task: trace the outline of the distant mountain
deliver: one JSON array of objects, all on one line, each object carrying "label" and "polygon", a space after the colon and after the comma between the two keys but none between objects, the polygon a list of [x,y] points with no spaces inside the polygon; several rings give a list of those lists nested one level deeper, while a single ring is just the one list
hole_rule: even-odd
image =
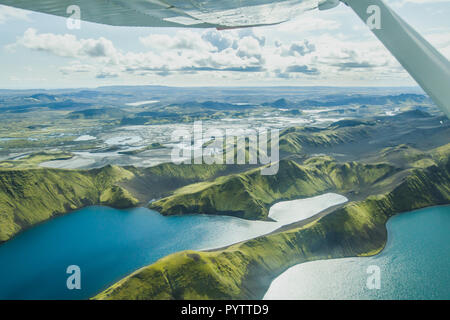
[{"label": "distant mountain", "polygon": [[269,102],[261,104],[264,106],[268,106],[276,108],[287,108],[292,107],[298,105],[294,103],[289,101],[284,98],[280,99],[279,99],[273,102]]},{"label": "distant mountain", "polygon": [[87,103],[76,102],[71,100],[63,100],[65,101],[49,102],[43,102],[32,104],[20,105],[16,105],[0,108],[0,112],[24,113],[32,111],[39,108],[47,108],[53,110],[82,109],[90,106],[93,104]]},{"label": "distant mountain", "polygon": [[75,98],[90,99],[97,99],[103,97],[131,97],[134,95],[120,93],[118,92],[106,92],[90,90],[82,90],[80,91],[74,92],[72,93],[64,94],[65,97]]},{"label": "distant mountain", "polygon": [[247,104],[235,104],[222,102],[212,101],[196,102],[198,101],[189,101],[179,104],[174,104],[174,106],[177,106],[183,108],[199,108],[203,109],[220,110],[239,110],[244,109],[253,108],[257,107],[255,105]]},{"label": "distant mountain", "polygon": [[299,105],[307,107],[318,107],[322,106],[327,107],[349,105],[353,104],[368,105],[375,105],[398,104],[407,102],[414,103],[429,103],[430,101],[428,97],[424,95],[416,94],[401,94],[397,95],[374,96],[370,95],[347,95],[328,97],[328,99],[322,100],[310,100],[312,99],[302,100]]},{"label": "distant mountain", "polygon": [[87,118],[85,119],[93,118],[122,117],[128,114],[128,113],[117,108],[99,108],[95,109],[87,109],[78,111],[74,111],[69,114],[68,118],[72,119]]},{"label": "distant mountain", "polygon": [[424,111],[417,109],[409,111],[407,111],[396,115],[393,117],[400,118],[418,118],[422,119],[423,118],[427,118],[432,117],[430,114]]},{"label": "distant mountain", "polygon": [[414,94],[384,95],[335,95],[327,96],[319,100],[313,99],[306,99],[299,102],[293,102],[286,99],[285,98],[279,99],[273,102],[266,102],[261,105],[277,108],[287,108],[310,107],[325,107],[346,106],[354,104],[365,105],[375,105],[398,104],[405,103],[407,102],[420,104],[425,103],[429,103],[429,99],[426,95]]},{"label": "distant mountain", "polygon": [[342,120],[332,123],[329,127],[334,129],[341,128],[349,127],[353,127],[361,125],[370,125],[372,126],[376,124],[376,123],[372,121],[368,121],[356,120],[351,119],[349,120]]}]

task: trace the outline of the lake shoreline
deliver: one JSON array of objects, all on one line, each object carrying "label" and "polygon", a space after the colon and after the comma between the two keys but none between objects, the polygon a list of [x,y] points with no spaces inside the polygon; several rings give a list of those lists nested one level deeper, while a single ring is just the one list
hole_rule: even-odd
[{"label": "lake shoreline", "polygon": [[[383,195],[371,196],[362,201],[349,203],[329,214],[303,227],[261,237],[231,246],[223,250],[203,252],[188,251],[176,253],[164,258],[134,274],[123,279],[105,291],[97,295],[94,299],[175,299],[261,299],[274,279],[292,266],[309,261],[348,257],[378,253],[385,247],[387,240],[386,222],[393,216],[400,213],[438,205],[450,204],[450,195],[447,186],[450,179],[447,163],[443,163],[440,167],[434,166],[415,171],[391,191]],[[206,280],[209,284],[207,289],[203,284]],[[196,278],[191,278],[188,274],[196,274]],[[177,287],[176,294],[171,290]],[[166,282],[169,277],[170,285]],[[225,274],[221,270],[228,270]],[[160,270],[165,270],[163,275]]]},{"label": "lake shoreline", "polygon": [[[351,257],[324,259],[300,263],[290,268],[273,280],[269,288],[265,294],[264,299],[273,300],[286,299],[290,300],[329,299],[363,299],[374,298],[381,294],[381,298],[393,298],[392,287],[399,283],[405,283],[406,279],[398,280],[385,269],[398,271],[402,266],[391,266],[392,263],[397,263],[398,259],[403,260],[402,252],[399,248],[398,237],[402,238],[402,232],[408,235],[415,226],[419,229],[424,226],[418,222],[422,219],[428,221],[432,218],[438,208],[445,214],[450,213],[450,204],[426,207],[406,212],[398,213],[387,220],[386,227],[388,232],[384,246],[376,253]],[[359,284],[364,282],[367,275],[364,271],[367,265],[383,266],[383,283],[394,278],[394,283],[383,284],[384,291],[368,291],[364,286],[356,286],[355,281]],[[404,257],[410,252],[414,252],[418,243],[402,240],[407,247],[403,252]],[[409,216],[415,222],[402,230],[398,224],[398,220]],[[407,290],[406,295],[398,295],[409,300],[416,292]],[[435,257],[420,258],[428,262],[433,261]],[[410,264],[414,265],[417,260],[410,256]],[[392,244],[392,238],[395,233],[396,245]],[[339,288],[345,283],[345,289],[341,293]],[[413,274],[403,269],[402,273],[408,273],[410,278]],[[393,219],[397,222],[396,227],[392,223]],[[442,280],[436,281],[436,277],[431,279],[436,283]],[[392,262],[390,257],[394,255],[395,259]],[[295,285],[299,280],[302,286]],[[433,296],[429,292],[426,296]],[[436,225],[437,221],[431,220]],[[426,254],[431,254],[429,249]],[[429,264],[421,267],[426,268]],[[433,226],[433,230],[438,229]],[[332,282],[331,278],[336,279]],[[350,278],[346,277],[351,274]]]},{"label": "lake shoreline", "polygon": [[[269,233],[281,226],[286,220],[274,222],[260,221],[251,221],[229,216],[215,216],[200,214],[173,216],[164,216],[157,212],[144,207],[128,209],[114,209],[107,206],[89,206],[69,214],[56,217],[46,221],[36,227],[19,234],[15,239],[0,246],[0,260],[5,262],[0,268],[0,297],[23,299],[87,299],[110,286],[127,275],[172,253],[190,249],[215,248],[256,238]],[[316,197],[299,200],[299,206],[305,208],[304,212],[295,210],[287,212],[289,220],[318,212],[324,208],[346,200],[346,198],[336,194],[326,194]],[[83,272],[83,290],[79,292],[69,292],[59,285],[65,283],[63,270],[72,264],[78,265]],[[38,268],[26,269],[23,265],[34,266]],[[97,256],[94,263],[90,257]],[[100,275],[97,270],[103,270]],[[41,261],[45,255],[45,262]],[[46,284],[43,289],[43,280]]]}]

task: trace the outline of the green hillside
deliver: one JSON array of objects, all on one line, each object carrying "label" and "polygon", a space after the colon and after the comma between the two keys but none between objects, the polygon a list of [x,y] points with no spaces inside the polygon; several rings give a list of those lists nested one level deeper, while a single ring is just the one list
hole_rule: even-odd
[{"label": "green hillside", "polygon": [[366,121],[351,121],[347,120],[334,123],[329,128],[301,127],[292,127],[281,132],[280,137],[280,151],[283,151],[294,154],[303,152],[307,149],[314,148],[324,148],[341,144],[354,142],[369,137],[374,131],[374,123]]},{"label": "green hillside", "polygon": [[140,270],[122,280],[98,295],[94,299],[261,299],[273,279],[294,265],[308,261],[343,257],[372,255],[378,253],[385,245],[387,232],[385,226],[386,221],[395,214],[428,206],[446,204],[450,203],[450,164],[448,157],[444,162],[426,168],[415,170],[390,192],[368,197],[365,201],[352,202],[322,218],[302,227],[264,236],[231,246],[225,249],[208,252],[185,251],[168,256],[147,267]]},{"label": "green hillside", "polygon": [[46,161],[49,157],[62,156],[60,154],[37,153],[23,159],[7,162],[13,168],[0,168],[0,243],[8,240],[19,232],[34,225],[56,216],[70,212],[91,205],[103,205],[121,209],[133,207],[149,201],[155,192],[168,192],[181,186],[215,176],[222,172],[227,172],[225,166],[203,165],[184,165],[164,164],[149,168],[143,168],[108,166],[99,169],[83,170],[69,170],[41,168],[37,166],[39,162]]},{"label": "green hillside", "polygon": [[107,166],[101,169],[87,170],[78,170],[32,169],[24,170],[18,169],[0,170],[0,242],[6,241],[19,232],[24,229],[58,215],[90,205],[101,204],[122,208],[124,203],[133,204],[137,202],[129,193],[114,184],[124,180],[131,179],[134,175],[125,169],[114,166]]},{"label": "green hillside", "polygon": [[362,187],[368,189],[381,179],[396,172],[395,168],[388,164],[365,164],[353,162],[341,164],[328,157],[311,158],[302,166],[291,160],[281,160],[278,174],[271,176],[260,175],[260,169],[254,169],[244,173],[221,177],[209,182],[203,182],[187,186],[175,191],[173,195],[150,204],[150,208],[156,210],[165,215],[197,213],[231,215],[251,219],[266,219],[271,205],[278,201],[295,199],[313,196],[328,191],[334,191],[344,194],[350,193],[357,194]]}]

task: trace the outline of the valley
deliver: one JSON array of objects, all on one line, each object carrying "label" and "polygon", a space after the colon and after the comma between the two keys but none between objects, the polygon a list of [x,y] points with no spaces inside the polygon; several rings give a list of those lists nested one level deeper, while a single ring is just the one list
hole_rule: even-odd
[{"label": "valley", "polygon": [[[168,218],[223,217],[261,223],[274,223],[269,211],[279,203],[334,193],[346,198],[350,202],[338,203],[297,221],[288,219],[287,223],[245,239],[220,243],[213,249],[198,251],[201,247],[184,246],[154,260],[142,260],[116,272],[115,277],[124,278],[114,284],[105,280],[109,287],[96,295],[94,299],[261,299],[274,279],[292,266],[309,261],[335,258],[376,255],[386,244],[386,222],[398,213],[450,203],[450,122],[426,97],[413,89],[341,88],[311,88],[219,89],[206,93],[194,88],[136,87],[106,87],[93,90],[64,90],[52,92],[1,92],[0,151],[0,243],[9,244],[39,225],[72,212],[104,206],[122,210],[148,210]],[[171,133],[180,128],[192,133],[193,121],[201,121],[205,130],[212,128],[263,128],[279,130],[279,170],[273,175],[261,175],[261,164],[176,164],[171,162],[171,150],[183,142],[173,140]],[[192,148],[206,149],[210,141],[192,140]]]}]

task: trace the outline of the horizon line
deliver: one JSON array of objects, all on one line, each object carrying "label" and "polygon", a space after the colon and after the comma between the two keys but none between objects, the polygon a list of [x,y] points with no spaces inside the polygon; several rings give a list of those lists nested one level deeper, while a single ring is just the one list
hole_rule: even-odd
[{"label": "horizon line", "polygon": [[159,87],[164,88],[193,89],[211,88],[224,89],[251,89],[278,88],[344,88],[353,88],[376,89],[418,89],[423,91],[421,87],[417,85],[413,86],[361,86],[319,85],[280,85],[254,86],[250,85],[246,86],[188,86],[166,85],[156,85],[151,84],[147,85],[110,85],[90,87],[65,87],[43,88],[0,88],[0,91],[28,91],[35,90],[40,91],[63,90],[92,90],[106,88],[118,88],[123,87],[138,88],[151,87],[155,88]]}]

